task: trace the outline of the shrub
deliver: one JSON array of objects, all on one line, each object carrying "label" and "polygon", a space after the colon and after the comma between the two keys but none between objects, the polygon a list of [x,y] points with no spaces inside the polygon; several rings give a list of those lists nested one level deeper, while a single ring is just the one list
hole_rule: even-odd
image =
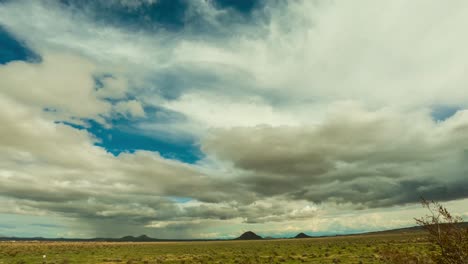
[{"label": "shrub", "polygon": [[429,210],[430,214],[420,218],[415,219],[418,225],[419,225],[429,232],[429,241],[439,250],[432,252],[431,257],[436,263],[445,264],[468,264],[468,228],[461,225],[462,221],[462,217],[451,215],[446,208],[437,202],[422,199],[422,205]]}]

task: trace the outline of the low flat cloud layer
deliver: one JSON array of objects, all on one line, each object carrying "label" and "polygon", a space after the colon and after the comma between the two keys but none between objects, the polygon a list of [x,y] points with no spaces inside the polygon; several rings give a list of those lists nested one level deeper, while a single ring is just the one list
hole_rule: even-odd
[{"label": "low flat cloud layer", "polygon": [[[0,233],[7,235],[31,234],[32,226],[54,219],[49,236],[118,236],[143,233],[160,238],[194,238],[233,237],[246,230],[254,229],[265,235],[283,235],[306,231],[321,233],[342,233],[412,225],[412,219],[423,212],[416,208],[420,196],[446,202],[458,213],[465,216],[468,196],[468,94],[464,92],[468,79],[466,72],[468,7],[467,2],[407,1],[380,2],[363,0],[351,3],[324,1],[256,1],[252,6],[230,5],[223,1],[70,1],[7,1],[0,1],[0,25],[21,49],[31,49],[20,54],[37,54],[38,58],[12,60],[0,65],[0,215],[21,217],[21,224],[12,231],[0,226]],[[123,149],[115,150],[113,135],[126,132],[127,137]]]}]

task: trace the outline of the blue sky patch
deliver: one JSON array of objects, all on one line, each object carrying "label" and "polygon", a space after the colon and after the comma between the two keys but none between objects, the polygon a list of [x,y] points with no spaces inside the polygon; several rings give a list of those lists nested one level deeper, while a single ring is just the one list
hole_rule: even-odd
[{"label": "blue sky patch", "polygon": [[[177,32],[188,26],[197,34],[215,35],[223,32],[216,32],[222,29],[211,26],[205,19],[203,12],[187,13],[190,6],[190,0],[159,0],[153,3],[141,2],[136,3],[129,2],[98,0],[59,0],[63,5],[74,13],[81,13],[91,17],[94,20],[100,23],[108,24],[140,31],[142,30],[153,31],[163,30]],[[257,0],[213,0],[211,3],[218,9],[229,9],[237,11],[237,13],[246,18],[258,7],[260,7],[263,1]],[[226,23],[248,23],[248,20],[237,20],[230,16],[220,18]]]},{"label": "blue sky patch", "polygon": [[260,4],[260,0],[215,0],[216,4],[221,7],[226,8],[232,8],[242,13],[249,13],[256,7]]},{"label": "blue sky patch", "polygon": [[112,128],[107,128],[93,120],[87,120],[88,126],[83,126],[77,125],[67,122],[59,122],[73,127],[79,129],[84,129],[95,136],[99,141],[95,145],[105,148],[109,152],[117,156],[123,152],[133,153],[138,150],[142,150],[159,152],[164,158],[173,159],[188,163],[194,163],[201,159],[203,155],[195,141],[192,139],[182,139],[176,142],[166,140],[160,135],[149,135],[137,127],[137,121],[132,121],[125,118],[118,118],[108,121],[112,124]]},{"label": "blue sky patch", "polygon": [[18,40],[1,26],[0,27],[0,64],[4,64],[8,63],[12,61],[39,61],[40,57],[31,50],[27,48],[25,44]]},{"label": "blue sky patch", "polygon": [[96,21],[113,24],[125,27],[134,27],[138,29],[154,29],[161,28],[172,30],[176,30],[183,27],[185,14],[188,6],[185,0],[160,0],[153,4],[129,5],[125,5],[118,2],[89,0],[60,0],[64,5],[69,7],[76,12],[85,12],[93,17]]},{"label": "blue sky patch", "polygon": [[462,108],[450,106],[437,106],[432,109],[431,115],[434,121],[443,121],[449,118],[454,115],[457,111],[461,109]]}]

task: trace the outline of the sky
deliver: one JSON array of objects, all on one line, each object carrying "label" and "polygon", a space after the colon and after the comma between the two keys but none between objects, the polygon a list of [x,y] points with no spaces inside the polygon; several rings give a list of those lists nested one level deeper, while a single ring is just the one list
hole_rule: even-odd
[{"label": "sky", "polygon": [[0,236],[83,237],[115,237],[144,234],[157,238],[233,238],[249,230],[264,236],[282,237],[304,232],[311,235],[342,234],[414,226],[414,218],[427,214],[419,203],[421,197],[440,201],[453,213],[468,219],[468,57],[466,29],[468,22],[468,2],[461,0],[446,2],[432,0],[396,1],[262,0],[0,0]]}]

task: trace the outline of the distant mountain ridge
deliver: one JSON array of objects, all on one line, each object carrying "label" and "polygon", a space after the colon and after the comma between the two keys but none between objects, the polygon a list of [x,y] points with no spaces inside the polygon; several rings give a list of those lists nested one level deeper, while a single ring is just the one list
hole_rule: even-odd
[{"label": "distant mountain ridge", "polygon": [[[406,233],[422,231],[424,230],[424,228],[420,226],[412,226],[414,227],[410,227],[394,229],[387,230],[377,231],[362,233],[362,235],[375,234],[397,233]],[[468,222],[462,222],[458,224],[459,227],[466,228],[468,229]]]},{"label": "distant mountain ridge", "polygon": [[142,235],[137,237],[131,236],[126,236],[119,238],[83,238],[85,239],[77,238],[54,238],[34,237],[30,238],[14,237],[0,237],[0,241],[48,241],[83,242],[146,242],[169,241],[173,241],[171,240],[160,239],[148,237],[147,235]]},{"label": "distant mountain ridge", "polygon": [[[126,236],[119,238],[54,238],[32,237],[27,238],[25,237],[14,237],[0,236],[0,241],[51,241],[74,242],[155,242],[162,241],[160,242],[169,241],[209,241],[232,240],[260,240],[265,239],[251,231],[247,231],[237,238],[231,239],[164,239],[152,238],[146,235],[134,236]],[[317,236],[310,236],[304,233],[300,233],[291,238],[314,238],[323,237],[346,236],[358,236],[373,235],[396,234],[401,233],[399,234],[418,232],[423,232],[424,229],[420,226],[415,226],[411,227],[386,230],[352,234]],[[458,225],[464,228],[468,228],[468,222],[463,222]]]},{"label": "distant mountain ridge", "polygon": [[135,242],[144,241],[158,241],[158,239],[152,238],[145,235],[142,235],[137,237],[131,236],[125,236],[121,238],[120,239],[120,240],[125,241]]}]

